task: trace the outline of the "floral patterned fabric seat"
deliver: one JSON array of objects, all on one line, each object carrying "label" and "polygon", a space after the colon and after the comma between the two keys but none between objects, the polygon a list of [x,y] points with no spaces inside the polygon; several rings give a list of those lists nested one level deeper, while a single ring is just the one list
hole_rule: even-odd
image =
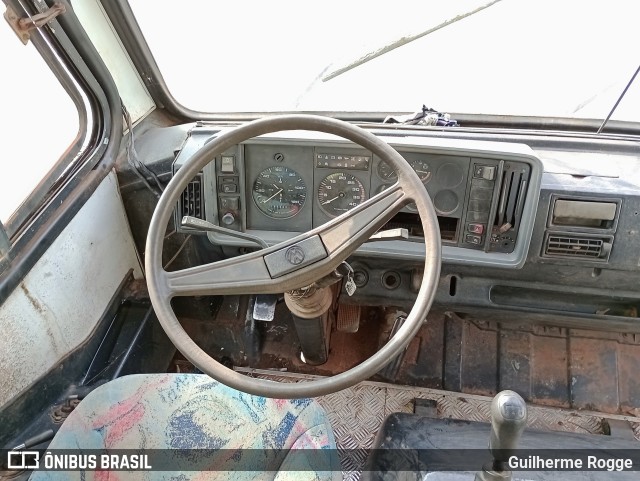
[{"label": "floral patterned fabric seat", "polygon": [[[85,451],[99,449],[153,450],[154,470],[148,471],[35,471],[30,479],[34,481],[72,479],[93,480],[174,480],[179,481],[213,479],[325,480],[342,479],[332,431],[325,413],[316,401],[309,399],[287,400],[271,399],[246,394],[227,387],[205,375],[195,374],[141,374],[122,377],[101,386],[90,393],[68,417],[49,446],[49,450],[78,449]],[[324,454],[319,463],[317,453]]]}]

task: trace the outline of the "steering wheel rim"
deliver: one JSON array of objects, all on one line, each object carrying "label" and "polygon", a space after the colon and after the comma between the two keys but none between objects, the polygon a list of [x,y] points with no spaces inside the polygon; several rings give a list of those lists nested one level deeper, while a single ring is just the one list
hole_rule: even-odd
[{"label": "steering wheel rim", "polygon": [[[408,345],[420,328],[430,309],[439,281],[441,257],[439,226],[433,204],[423,184],[404,158],[385,142],[359,127],[333,118],[310,115],[282,115],[255,120],[220,135],[205,145],[179,169],[166,187],[154,211],[146,240],[145,264],[149,295],[157,317],[166,333],[179,351],[204,373],[226,385],[243,392],[266,397],[289,399],[325,395],[347,388],[377,373]],[[250,377],[223,366],[201,349],[182,328],[171,306],[171,298],[181,295],[241,293],[243,289],[251,289],[251,293],[282,292],[307,285],[330,272],[364,242],[385,221],[410,202],[415,203],[422,224],[426,247],[423,279],[415,303],[402,327],[380,350],[359,364],[337,375],[301,383],[283,383]],[[266,249],[234,258],[179,271],[167,272],[162,267],[162,251],[165,231],[179,197],[188,183],[214,158],[233,146],[260,135],[291,130],[314,131],[337,135],[371,151],[397,171],[398,181],[390,188],[374,196],[355,208],[311,231]],[[252,273],[264,270],[264,255],[278,252],[313,236],[320,238],[328,255],[322,259],[288,274],[269,279]],[[256,279],[245,280],[249,275],[255,275]],[[368,220],[368,216],[374,217],[375,223]],[[219,276],[231,280],[218,280]]]}]

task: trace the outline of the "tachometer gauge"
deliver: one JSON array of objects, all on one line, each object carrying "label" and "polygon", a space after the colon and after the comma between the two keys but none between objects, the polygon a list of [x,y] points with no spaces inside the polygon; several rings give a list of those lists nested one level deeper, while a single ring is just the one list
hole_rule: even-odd
[{"label": "tachometer gauge", "polygon": [[252,193],[256,205],[266,216],[276,219],[286,219],[294,216],[303,208],[307,194],[306,186],[300,174],[291,168],[283,166],[274,166],[266,169],[258,175],[254,183]]},{"label": "tachometer gauge", "polygon": [[323,211],[330,216],[334,217],[343,213],[355,207],[363,202],[366,197],[365,189],[361,182],[354,176],[348,173],[338,172],[326,176],[321,182],[318,191],[318,201]]},{"label": "tachometer gauge", "polygon": [[429,164],[424,160],[416,159],[409,162],[410,165],[417,174],[421,181],[425,184],[431,179],[432,173]]}]

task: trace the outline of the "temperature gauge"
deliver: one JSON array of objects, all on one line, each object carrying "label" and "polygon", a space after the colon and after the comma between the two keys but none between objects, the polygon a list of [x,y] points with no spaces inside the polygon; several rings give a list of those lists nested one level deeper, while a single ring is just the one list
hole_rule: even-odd
[{"label": "temperature gauge", "polygon": [[432,172],[428,163],[424,160],[419,159],[415,159],[410,161],[409,163],[420,179],[424,184],[428,183],[432,176]]},{"label": "temperature gauge", "polygon": [[377,173],[380,178],[384,181],[391,181],[397,179],[397,174],[393,168],[390,165],[383,161],[379,161],[377,168]]}]

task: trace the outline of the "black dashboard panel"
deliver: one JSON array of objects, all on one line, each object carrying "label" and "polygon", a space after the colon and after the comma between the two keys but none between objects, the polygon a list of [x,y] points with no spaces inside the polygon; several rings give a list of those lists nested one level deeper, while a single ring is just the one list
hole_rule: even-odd
[{"label": "black dashboard panel", "polygon": [[[206,220],[233,230],[242,230],[259,236],[271,244],[287,239],[320,225],[376,195],[396,181],[395,172],[378,157],[354,144],[328,135],[291,133],[261,137],[236,146],[218,157],[204,169],[198,181],[202,192],[201,199],[192,204],[187,195],[179,208],[178,216],[198,212]],[[448,142],[438,139],[387,139],[407,161],[422,181],[434,204],[440,225],[444,260],[455,262],[506,267],[519,267],[524,263],[537,206],[542,170],[540,161],[526,145],[467,141]],[[389,242],[365,244],[358,251],[374,257],[420,259],[425,249],[416,242]],[[386,228],[406,228],[414,241],[420,239],[422,233],[418,215],[410,203],[387,224]],[[207,128],[195,127],[173,164],[175,170],[215,134]],[[246,244],[244,240],[217,234],[208,234],[213,243],[242,246]]]}]

